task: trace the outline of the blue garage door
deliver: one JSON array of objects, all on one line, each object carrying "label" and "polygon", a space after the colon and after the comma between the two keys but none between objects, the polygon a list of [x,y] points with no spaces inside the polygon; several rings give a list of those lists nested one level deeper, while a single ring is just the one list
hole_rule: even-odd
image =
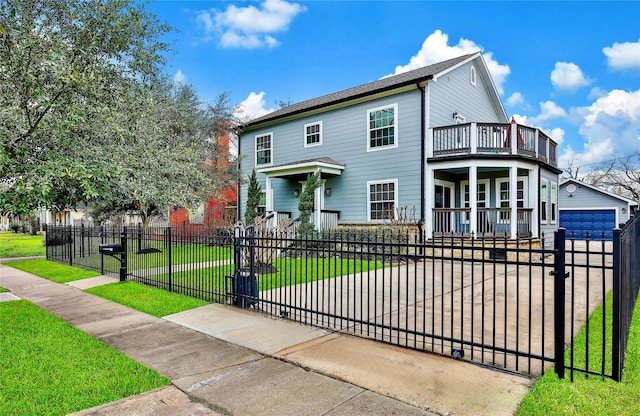
[{"label": "blue garage door", "polygon": [[612,230],[615,226],[615,210],[561,210],[559,214],[560,223],[560,227],[566,228],[568,239],[573,231],[575,239],[586,239],[588,234],[590,239],[600,239],[604,231],[605,239],[612,240]]}]

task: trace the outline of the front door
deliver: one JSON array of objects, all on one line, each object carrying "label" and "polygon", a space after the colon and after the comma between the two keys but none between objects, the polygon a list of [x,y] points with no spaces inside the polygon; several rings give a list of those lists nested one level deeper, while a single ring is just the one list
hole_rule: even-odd
[{"label": "front door", "polygon": [[449,209],[452,208],[453,184],[437,181],[435,185],[434,192],[435,199],[434,202],[434,233],[449,233],[453,231],[452,226],[453,222],[452,217],[452,211]]}]

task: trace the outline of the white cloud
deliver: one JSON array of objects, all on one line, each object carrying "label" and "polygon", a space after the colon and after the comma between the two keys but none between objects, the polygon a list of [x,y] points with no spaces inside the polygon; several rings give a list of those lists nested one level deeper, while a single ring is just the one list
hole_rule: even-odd
[{"label": "white cloud", "polygon": [[615,43],[610,47],[606,47],[602,49],[603,53],[607,56],[607,62],[610,69],[617,70],[636,70],[640,69],[640,39],[636,42]]},{"label": "white cloud", "polygon": [[580,88],[588,85],[592,83],[592,81],[586,78],[581,69],[575,63],[560,62],[556,62],[555,67],[550,76],[552,84],[558,91],[572,92]]},{"label": "white cloud", "polygon": [[562,107],[558,106],[555,102],[551,101],[540,102],[540,108],[541,112],[538,116],[529,118],[528,122],[532,125],[543,125],[550,120],[558,118],[563,118],[567,117],[567,113]]},{"label": "white cloud", "polygon": [[503,85],[507,77],[511,71],[508,65],[502,65],[493,59],[492,52],[483,53],[484,48],[470,40],[460,38],[457,45],[449,46],[448,41],[448,35],[444,33],[440,30],[436,30],[426,38],[417,54],[412,57],[407,65],[396,66],[394,74],[398,74],[439,62],[463,55],[482,51],[486,63],[498,91],[501,95],[503,92]]},{"label": "white cloud", "polygon": [[592,88],[588,96],[586,97],[590,100],[595,100],[608,94],[608,91],[607,91],[600,87],[596,87]]},{"label": "white cloud", "polygon": [[585,165],[601,162],[619,156],[625,156],[640,151],[640,90],[630,92],[619,90],[612,90],[606,95],[599,98],[591,105],[572,109],[572,116],[581,120],[579,132],[584,139],[584,149],[579,149],[568,148],[560,161],[561,163],[573,159],[575,165]]},{"label": "white cloud", "polygon": [[276,110],[272,108],[270,109],[265,108],[266,103],[264,99],[265,94],[263,91],[259,93],[251,92],[247,98],[239,104],[236,110],[236,116],[241,119],[245,120],[249,120],[257,118]]},{"label": "white cloud", "polygon": [[519,92],[514,92],[507,100],[507,104],[511,106],[519,105],[524,103],[525,102],[523,94]]},{"label": "white cloud", "polygon": [[565,132],[562,128],[553,128],[548,134],[557,144],[561,144],[564,140]]},{"label": "white cloud", "polygon": [[174,74],[173,79],[174,84],[179,85],[181,85],[185,83],[186,82],[186,78],[184,74],[181,70],[179,70]]},{"label": "white cloud", "polygon": [[286,31],[293,18],[307,9],[302,5],[281,0],[265,0],[257,6],[251,5],[240,7],[229,5],[223,12],[213,9],[199,12],[197,20],[203,28],[206,35],[204,40],[210,40],[217,36],[222,47],[229,48],[240,48],[251,49],[263,47],[271,48],[279,45],[279,41],[273,36],[274,33]]}]

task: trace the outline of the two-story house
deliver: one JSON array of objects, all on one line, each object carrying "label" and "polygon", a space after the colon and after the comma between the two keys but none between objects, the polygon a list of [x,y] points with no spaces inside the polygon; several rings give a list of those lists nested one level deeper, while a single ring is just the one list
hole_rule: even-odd
[{"label": "two-story house", "polygon": [[[496,236],[537,238],[557,228],[557,192],[559,171],[556,166],[557,144],[538,129],[517,124],[508,118],[482,55],[478,52],[452,59],[335,93],[291,105],[251,121],[243,126],[239,140],[242,172],[249,174],[255,168],[264,192],[264,211],[280,217],[298,217],[298,199],[308,173],[320,172],[325,184],[316,191],[314,222],[321,229],[349,225],[378,224],[386,222],[402,207],[415,207],[417,219],[422,222],[426,238],[446,234],[468,234],[479,238]],[[240,216],[244,215],[247,197],[247,185],[240,189]]]}]

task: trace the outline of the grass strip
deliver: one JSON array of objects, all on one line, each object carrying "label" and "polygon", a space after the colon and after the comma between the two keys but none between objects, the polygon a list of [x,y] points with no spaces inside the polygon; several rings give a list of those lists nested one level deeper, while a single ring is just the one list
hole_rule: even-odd
[{"label": "grass strip", "polygon": [[37,235],[34,236],[8,232],[0,232],[0,258],[24,257],[37,256],[45,256],[45,247],[43,244],[43,235]]},{"label": "grass strip", "polygon": [[27,301],[0,302],[2,328],[0,335],[0,415],[63,415],[142,393],[169,385],[169,380],[116,350]]},{"label": "grass strip", "polygon": [[84,291],[157,317],[160,317],[207,305],[206,301],[174,293],[167,292],[160,289],[146,286],[133,282],[119,282],[87,289]]},{"label": "grass strip", "polygon": [[[560,415],[640,415],[640,300],[636,304],[632,320],[622,381],[618,383],[608,378],[604,379],[591,375],[587,377],[581,373],[574,373],[574,383],[571,382],[567,370],[563,380],[558,379],[552,367],[536,382],[532,389],[523,399],[516,414],[522,416],[547,414]],[[585,327],[574,340],[575,361],[583,367],[586,344]],[[598,332],[602,325],[602,306],[601,304],[590,318],[590,331]],[[606,299],[607,314],[611,316],[612,300],[610,294]],[[600,368],[601,362],[592,362],[588,366],[593,370]],[[611,335],[610,330],[607,334],[607,349],[611,344]],[[598,334],[590,335],[589,343],[595,342]],[[588,348],[593,349],[601,349],[601,343]],[[569,362],[569,349],[565,353],[565,361]],[[610,359],[607,359],[606,369],[610,372]],[[611,328],[609,320],[606,327]]]},{"label": "grass strip", "polygon": [[84,269],[79,267],[71,266],[44,259],[35,259],[33,260],[24,260],[7,262],[3,264],[47,279],[59,283],[65,283],[91,277],[99,276],[100,274],[94,271]]}]

